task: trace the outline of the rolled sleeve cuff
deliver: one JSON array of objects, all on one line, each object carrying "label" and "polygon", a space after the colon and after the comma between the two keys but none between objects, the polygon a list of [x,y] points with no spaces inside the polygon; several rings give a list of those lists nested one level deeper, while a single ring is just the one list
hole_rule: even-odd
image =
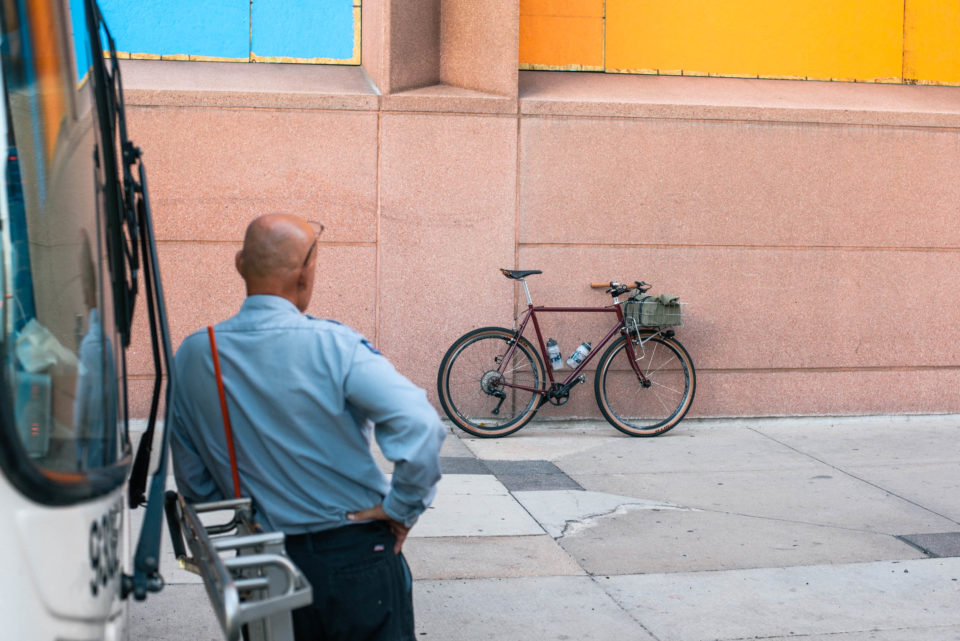
[{"label": "rolled sleeve cuff", "polygon": [[408,527],[412,527],[429,504],[435,492],[432,490],[424,500],[411,501],[406,501],[402,499],[397,495],[396,491],[392,491],[387,495],[382,504],[384,512],[392,519],[402,523]]}]

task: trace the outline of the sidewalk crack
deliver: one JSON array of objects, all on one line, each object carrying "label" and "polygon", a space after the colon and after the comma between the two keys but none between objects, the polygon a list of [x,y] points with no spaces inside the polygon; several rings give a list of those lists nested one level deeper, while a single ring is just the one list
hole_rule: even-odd
[{"label": "sidewalk crack", "polygon": [[648,503],[627,501],[619,504],[612,509],[590,514],[574,519],[567,519],[559,535],[553,538],[558,541],[568,536],[574,535],[598,525],[602,520],[625,515],[630,511],[648,510],[653,511],[686,511],[693,512],[702,510],[671,504],[660,504],[652,505]]}]

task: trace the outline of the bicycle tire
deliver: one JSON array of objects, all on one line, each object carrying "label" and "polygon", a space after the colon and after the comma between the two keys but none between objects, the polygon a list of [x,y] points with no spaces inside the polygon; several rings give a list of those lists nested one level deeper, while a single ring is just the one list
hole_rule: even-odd
[{"label": "bicycle tire", "polygon": [[[514,331],[497,327],[485,327],[470,332],[456,340],[443,357],[438,372],[438,393],[442,407],[448,418],[458,427],[468,433],[481,438],[497,438],[516,432],[532,419],[541,403],[541,394],[503,386],[497,383],[497,373],[501,358],[505,355],[515,335]],[[527,339],[521,337],[511,357],[509,372],[514,383],[541,390],[546,377],[545,367],[539,353]],[[497,397],[498,392],[505,394],[506,398]]]},{"label": "bicycle tire", "polygon": [[634,339],[634,347],[641,353],[642,371],[650,382],[649,387],[644,387],[630,365],[626,342],[633,339],[623,336],[616,340],[601,357],[595,377],[595,394],[598,405],[605,419],[617,429],[631,436],[648,437],[661,435],[676,426],[688,412],[694,398],[696,387],[696,374],[690,355],[676,339],[657,335],[653,332],[640,332],[638,341]]}]

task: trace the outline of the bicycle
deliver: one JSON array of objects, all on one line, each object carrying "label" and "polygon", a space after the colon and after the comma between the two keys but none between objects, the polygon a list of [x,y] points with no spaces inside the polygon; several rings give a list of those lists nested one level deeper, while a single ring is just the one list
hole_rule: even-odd
[{"label": "bicycle", "polygon": [[[605,419],[618,430],[631,436],[649,437],[663,434],[677,425],[687,413],[693,401],[696,385],[695,369],[689,354],[676,338],[674,330],[642,325],[632,314],[625,316],[619,297],[632,292],[631,300],[650,289],[649,284],[636,280],[633,286],[615,282],[590,284],[594,288],[603,288],[614,298],[610,305],[599,307],[547,307],[534,305],[525,279],[541,270],[500,270],[506,277],[521,282],[527,301],[527,309],[519,317],[516,331],[500,327],[484,327],[467,333],[455,341],[442,359],[438,373],[438,393],[444,412],[459,428],[477,437],[494,438],[512,434],[527,424],[544,404],[564,405],[573,387],[587,380],[582,370],[609,344],[598,361],[594,383],[596,401]],[[537,316],[546,313],[608,313],[616,315],[616,322],[604,337],[561,382],[550,362]],[[536,336],[536,347],[523,335],[531,320]]]}]

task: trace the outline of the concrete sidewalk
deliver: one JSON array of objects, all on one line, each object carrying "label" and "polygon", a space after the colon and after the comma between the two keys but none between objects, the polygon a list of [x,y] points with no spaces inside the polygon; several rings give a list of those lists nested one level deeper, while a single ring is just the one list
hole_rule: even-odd
[{"label": "concrete sidewalk", "polygon": [[[405,550],[414,573],[418,639],[446,641],[558,639],[709,641],[744,639],[842,641],[960,641],[960,417],[727,421],[686,421],[663,437],[633,440],[601,422],[535,423],[504,439],[480,440],[455,431],[442,451],[445,474],[436,501],[413,530]],[[219,638],[201,584],[165,557],[166,591],[131,609],[131,638],[157,641]]]}]

